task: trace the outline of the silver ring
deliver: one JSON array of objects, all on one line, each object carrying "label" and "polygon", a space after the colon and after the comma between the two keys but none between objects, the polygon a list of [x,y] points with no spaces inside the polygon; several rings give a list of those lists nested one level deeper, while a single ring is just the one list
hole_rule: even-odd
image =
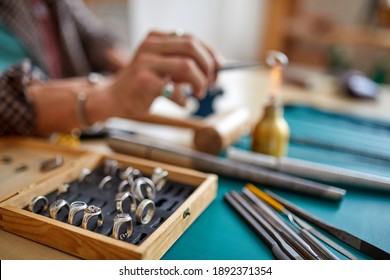
[{"label": "silver ring", "polygon": [[56,195],[57,197],[60,196],[60,195],[68,192],[70,185],[68,184],[62,184],[58,187]]},{"label": "silver ring", "polygon": [[81,171],[80,175],[78,180],[79,180],[80,183],[91,183],[92,181],[92,174],[91,170],[87,168],[83,168]]},{"label": "silver ring", "polygon": [[87,204],[85,202],[81,201],[75,201],[70,204],[70,208],[68,216],[68,223],[73,225],[73,220],[75,215],[81,211],[83,211],[87,208]]},{"label": "silver ring", "polygon": [[128,167],[120,173],[120,177],[122,180],[126,180],[130,175],[132,173],[134,169],[132,167]]},{"label": "silver ring", "polygon": [[175,30],[170,33],[169,32],[169,36],[174,37],[180,37],[184,36],[185,33],[183,29],[179,28]]},{"label": "silver ring", "polygon": [[[126,213],[119,213],[121,214],[117,214],[114,219],[113,231],[112,235],[114,239],[119,239],[123,240],[132,235],[133,231],[133,224],[132,219],[130,215]],[[119,236],[119,231],[123,224],[126,224],[126,233]]]},{"label": "silver ring", "polygon": [[130,201],[130,211],[129,213],[135,212],[137,207],[137,203],[136,200],[133,195],[129,192],[122,192],[117,194],[116,195],[115,199],[116,203],[116,208],[118,213],[123,213],[126,211],[123,211],[123,203],[128,197]]},{"label": "silver ring", "polygon": [[117,194],[118,193],[124,192],[127,187],[128,191],[132,190],[131,189],[131,185],[128,180],[123,180],[118,186]]},{"label": "silver ring", "polygon": [[156,167],[155,169],[154,167],[153,173],[151,179],[155,185],[157,191],[159,191],[163,188],[167,181],[168,173],[169,172],[160,167]]},{"label": "silver ring", "polygon": [[174,85],[172,81],[168,81],[164,86],[161,91],[161,96],[163,96],[169,99],[173,96],[174,90]]},{"label": "silver ring", "polygon": [[128,175],[127,179],[129,182],[131,186],[133,186],[136,179],[137,179],[143,176],[140,170],[136,169],[133,169],[131,173],[130,171],[129,177]]},{"label": "silver ring", "polygon": [[93,72],[92,72],[88,74],[87,79],[88,83],[92,85],[95,85],[101,82],[104,78],[104,76],[99,73]]},{"label": "silver ring", "polygon": [[126,169],[120,172],[120,179],[125,180],[126,180],[131,173],[133,169],[132,167],[127,167]]},{"label": "silver ring", "polygon": [[104,177],[101,181],[98,186],[99,189],[102,190],[103,190],[107,185],[109,189],[112,185],[112,177],[109,175],[108,175]]},{"label": "silver ring", "polygon": [[134,180],[140,177],[142,177],[142,173],[137,169],[131,168],[133,167],[127,167],[122,173],[121,171],[120,178],[123,180],[128,180],[130,184],[130,185],[134,183]]},{"label": "silver ring", "polygon": [[64,163],[63,156],[61,155],[57,155],[53,158],[51,158],[43,161],[40,165],[40,170],[44,172],[46,172],[55,169],[59,167]]},{"label": "silver ring", "polygon": [[102,213],[101,208],[98,207],[93,205],[89,205],[84,211],[84,215],[82,221],[82,227],[83,229],[87,229],[89,220],[93,217],[98,216],[98,218],[97,227],[101,227],[103,224],[103,217]]},{"label": "silver ring", "polygon": [[116,176],[120,170],[119,165],[117,160],[109,159],[108,158],[105,162],[104,169],[104,173],[107,175]]},{"label": "silver ring", "polygon": [[[35,196],[30,202],[28,206],[28,210],[34,213],[42,212],[47,210],[48,208],[48,203],[49,205],[48,199],[44,196]],[[39,201],[43,201],[43,204],[41,208],[39,209],[34,209],[37,204]]]},{"label": "silver ring", "polygon": [[[156,194],[156,188],[154,184],[151,179],[144,177],[142,177],[135,180],[134,185],[134,194],[136,198],[140,201],[147,199],[153,200],[155,198]],[[143,189],[146,191],[146,197],[145,197]]]},{"label": "silver ring", "polygon": [[130,192],[133,194],[134,194],[134,181],[139,178],[142,177],[142,173],[137,169],[131,168],[133,167],[129,167],[124,171],[122,172],[120,177],[125,181],[123,181],[121,182],[118,187],[118,193],[124,191],[125,187],[128,187]]},{"label": "silver ring", "polygon": [[149,199],[145,199],[141,201],[137,208],[135,216],[136,220],[137,223],[141,224],[145,224],[149,223],[152,219],[154,215],[155,211],[155,205],[153,201]]},{"label": "silver ring", "polygon": [[64,206],[67,210],[69,214],[69,209],[70,209],[69,205],[67,201],[63,199],[60,199],[55,201],[50,205],[49,209],[50,217],[54,219],[57,219],[57,215],[60,210],[61,210]]}]

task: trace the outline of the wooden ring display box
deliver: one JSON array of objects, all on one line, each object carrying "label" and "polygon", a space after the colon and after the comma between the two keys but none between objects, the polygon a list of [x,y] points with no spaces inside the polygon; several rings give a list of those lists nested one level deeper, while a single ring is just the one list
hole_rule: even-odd
[{"label": "wooden ring display box", "polygon": [[[5,138],[0,140],[0,228],[13,233],[84,259],[160,259],[164,254],[216,197],[218,176],[212,174],[208,174],[193,170],[116,153],[104,153],[89,151],[58,145],[32,138]],[[150,177],[155,167],[162,167],[169,173],[168,180],[176,184],[194,188],[151,233],[140,244],[114,239],[110,233],[106,235],[89,230],[27,210],[29,203],[37,196],[41,195],[46,196],[54,193],[62,184],[72,184],[77,181],[83,168],[94,170],[101,168],[107,159],[116,160],[120,166],[130,166],[139,170],[146,176]],[[43,161],[53,158],[60,154],[63,159],[63,164],[56,168],[42,172],[40,166]],[[156,202],[156,213],[158,208]]]}]

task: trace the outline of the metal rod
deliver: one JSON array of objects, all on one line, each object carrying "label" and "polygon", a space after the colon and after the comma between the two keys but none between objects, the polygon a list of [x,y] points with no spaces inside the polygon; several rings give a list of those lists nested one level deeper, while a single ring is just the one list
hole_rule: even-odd
[{"label": "metal rod", "polygon": [[313,250],[317,252],[321,258],[321,259],[328,260],[340,260],[332,253],[322,244],[308,231],[304,229],[300,229],[300,235],[313,249]]},{"label": "metal rod", "polygon": [[[307,224],[307,223],[300,219],[296,216],[289,212],[293,218],[293,219],[296,223],[302,227],[302,230],[304,230],[310,233],[327,244],[334,249],[345,256],[346,257],[352,260],[357,260],[358,258],[354,255],[338,244],[311,226]],[[331,258],[331,254],[327,257]]]},{"label": "metal rod", "polygon": [[266,63],[262,62],[232,62],[225,64],[218,68],[217,70],[218,72],[222,71],[239,69],[254,68],[262,67],[267,65]]},{"label": "metal rod", "polygon": [[113,149],[117,151],[158,161],[196,169],[206,172],[210,172],[229,177],[280,188],[288,190],[334,200],[341,200],[347,192],[343,189],[320,183],[265,169],[219,157],[166,143],[151,138],[138,135],[111,135],[108,140],[109,146]]},{"label": "metal rod", "polygon": [[353,155],[385,161],[390,161],[390,154],[383,152],[383,153],[371,151],[363,148],[361,149],[354,148],[346,145],[342,145],[315,139],[307,139],[298,137],[291,135],[290,139],[290,143],[315,147],[321,148],[323,149],[336,151]]},{"label": "metal rod", "polygon": [[303,160],[286,157],[281,157],[279,158],[263,154],[250,152],[235,148],[229,147],[227,150],[227,156],[229,159],[236,160],[241,162],[255,165],[260,167],[269,168],[273,170],[301,177],[314,180],[331,183],[347,184],[351,187],[356,187],[386,191],[390,191],[390,177],[386,177],[352,170],[344,168],[335,167]]}]

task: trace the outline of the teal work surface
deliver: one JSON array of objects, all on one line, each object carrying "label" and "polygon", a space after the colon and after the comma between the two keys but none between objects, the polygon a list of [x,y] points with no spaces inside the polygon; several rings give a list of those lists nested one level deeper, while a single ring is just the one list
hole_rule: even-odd
[{"label": "teal work surface", "polygon": [[[289,156],[380,175],[390,177],[390,125],[386,123],[331,113],[303,106],[287,106],[285,110],[285,117],[291,129],[291,140],[289,146]],[[247,182],[219,176],[218,191],[217,197],[167,252],[162,259],[199,260],[239,260],[274,259],[272,252],[263,241],[230,205],[223,199],[226,193],[233,190],[240,192]],[[383,192],[349,186],[344,186],[348,192],[341,202],[336,202],[291,192],[273,187],[258,187],[270,190],[330,224],[340,228],[390,253],[390,192]],[[362,253],[327,235],[361,259],[371,259]],[[235,146],[244,149],[250,149],[250,136],[245,136]],[[333,251],[341,260],[346,258],[340,254]]]}]

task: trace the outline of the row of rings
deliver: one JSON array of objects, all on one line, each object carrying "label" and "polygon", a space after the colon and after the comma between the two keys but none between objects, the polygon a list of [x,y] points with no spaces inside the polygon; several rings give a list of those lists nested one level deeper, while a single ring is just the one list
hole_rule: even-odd
[{"label": "row of rings", "polygon": [[[87,230],[89,221],[93,217],[98,216],[97,227],[101,227],[103,224],[103,216],[101,208],[92,205],[88,206],[84,201],[77,201],[73,202],[69,205],[67,201],[62,199],[59,199],[52,203],[49,208],[50,217],[57,220],[57,216],[61,209],[65,208],[68,212],[68,223],[73,225],[76,214],[84,210],[82,221],[82,228]],[[135,210],[135,214],[136,222],[140,224],[146,224],[150,222],[154,215],[155,211],[155,205],[153,201],[148,199],[143,199]],[[118,239],[119,230],[123,224],[126,224],[126,237],[131,236],[133,229],[133,223],[130,215],[122,212],[118,213],[114,219],[113,234],[114,239]],[[29,204],[28,209],[32,212],[38,212],[35,206],[38,202],[42,202],[41,211],[45,211],[48,207],[48,199],[44,196],[36,196]],[[120,209],[122,210],[122,205],[120,205]],[[117,208],[118,210],[118,203]]]},{"label": "row of rings", "polygon": [[[127,179],[131,181],[133,181],[138,178],[142,177],[142,173],[137,169],[135,169],[131,167],[126,168],[125,170],[122,170],[118,165],[117,161],[113,160],[107,160],[104,166],[104,173],[105,177],[118,178],[122,180],[126,180]],[[87,168],[83,168],[79,177],[78,180],[81,183],[91,183],[92,181],[92,172],[91,170]]]},{"label": "row of rings", "polygon": [[101,227],[103,224],[103,215],[100,207],[92,205],[88,206],[85,202],[81,201],[74,201],[69,205],[67,201],[63,199],[60,199],[55,201],[50,205],[49,209],[50,217],[57,220],[57,216],[61,209],[66,208],[68,212],[68,223],[73,225],[74,221],[73,220],[77,213],[84,211],[82,222],[82,228],[87,230],[89,220],[93,217],[98,216],[97,227]]},{"label": "row of rings", "polygon": [[[107,160],[104,166],[104,170],[105,176],[98,185],[98,189],[102,189],[108,186],[111,187],[112,185],[113,177],[119,177],[122,181],[118,188],[118,192],[122,192],[127,185],[132,186],[136,184],[136,180],[141,178],[145,178],[139,170],[129,167],[122,171],[118,164],[117,160]],[[153,171],[151,178],[151,183],[152,181],[157,191],[160,191],[164,186],[166,184],[168,175],[168,171],[167,171],[160,167],[155,167]],[[81,172],[79,179],[79,182],[83,182],[90,183],[92,174],[91,170],[84,168]]]},{"label": "row of rings", "polygon": [[[35,196],[31,201],[28,206],[28,210],[34,213],[42,212],[47,210],[49,207],[49,213],[51,218],[57,219],[57,216],[61,209],[65,208],[68,213],[68,223],[73,225],[74,221],[73,220],[77,213],[84,211],[82,222],[82,228],[87,230],[89,220],[94,216],[98,216],[97,228],[103,226],[103,216],[100,208],[96,206],[92,205],[88,206],[85,202],[81,201],[74,201],[69,205],[67,201],[63,199],[55,200],[48,208],[48,199],[44,196]],[[38,210],[36,205],[41,202],[41,206]]]}]

